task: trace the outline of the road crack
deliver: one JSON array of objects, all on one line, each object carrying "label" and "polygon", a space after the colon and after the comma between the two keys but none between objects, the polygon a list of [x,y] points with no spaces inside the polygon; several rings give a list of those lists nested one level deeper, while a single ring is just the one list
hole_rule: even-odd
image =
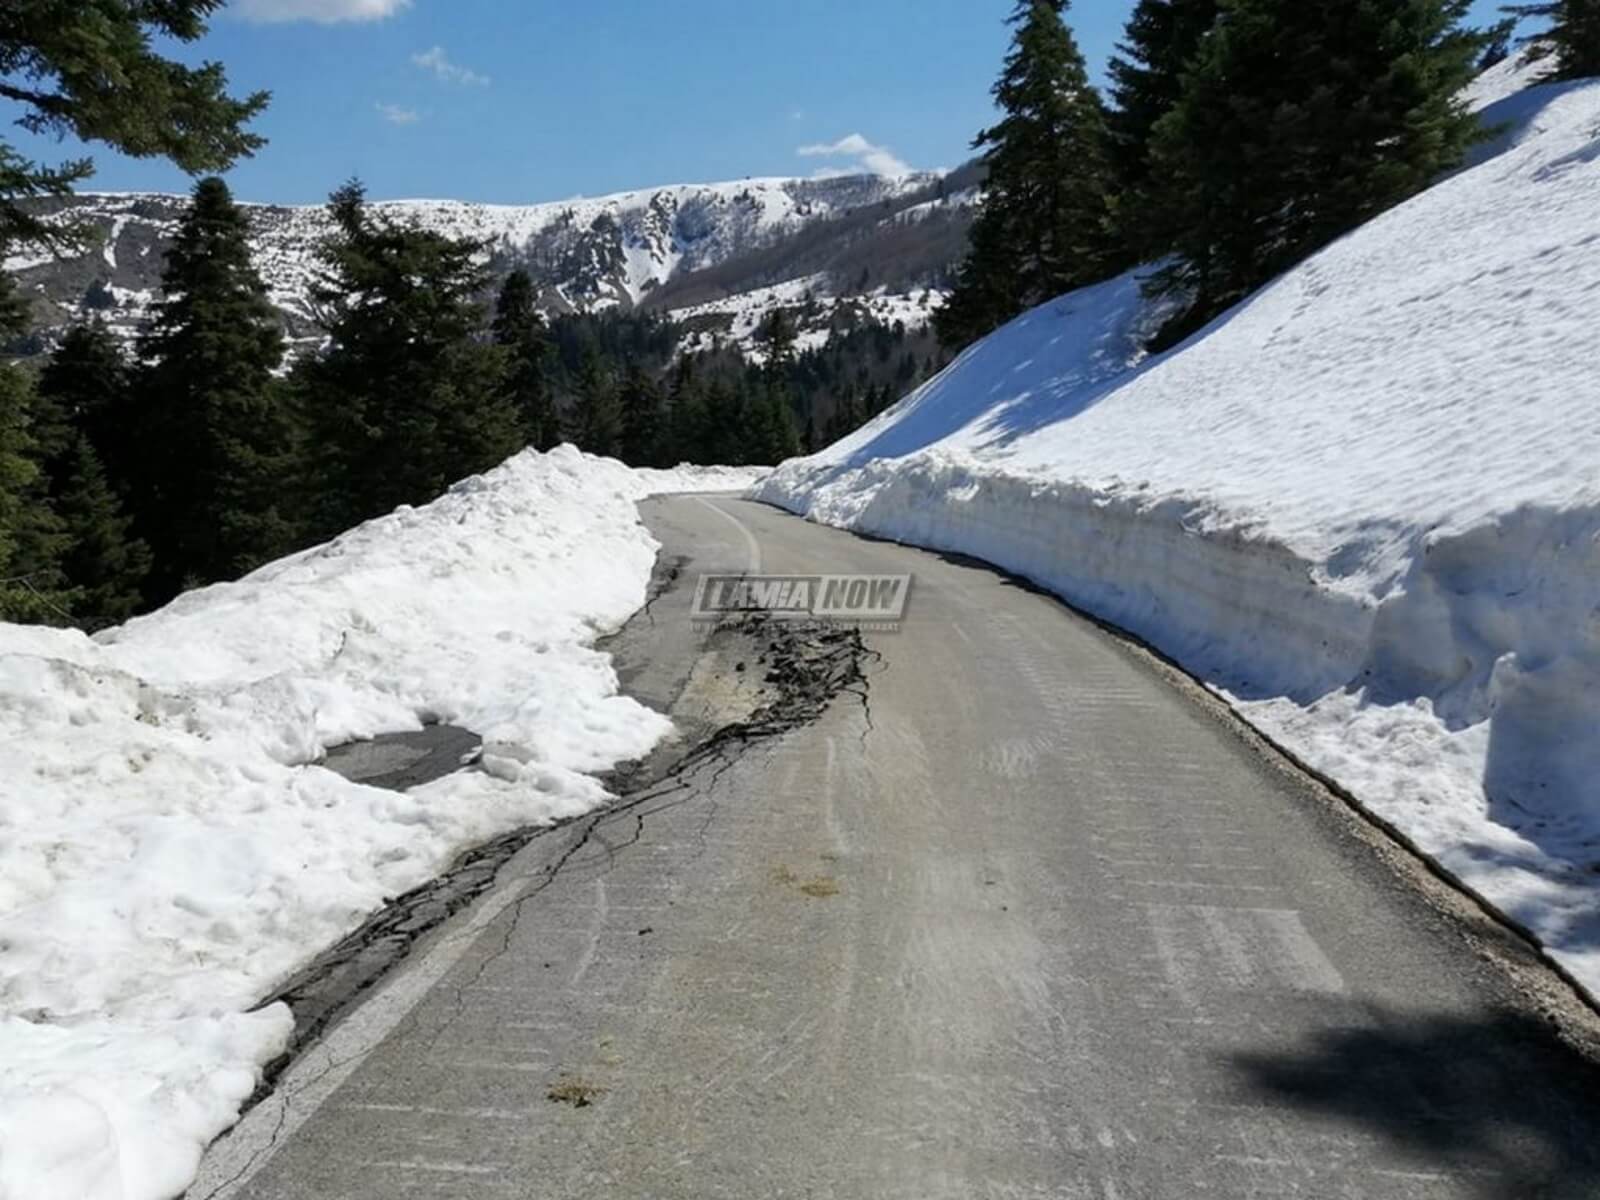
[{"label": "road crack", "polygon": [[[575,840],[512,903],[496,948],[482,958],[455,992],[451,1015],[429,1034],[430,1049],[465,1012],[466,995],[513,946],[525,906],[547,889],[576,858],[595,844],[603,848],[607,871],[621,854],[644,839],[648,817],[684,803],[693,793],[704,797],[710,806],[699,833],[701,856],[723,801],[718,796],[725,776],[752,746],[777,739],[820,718],[834,699],[847,693],[861,702],[869,731],[872,727],[868,665],[883,660],[865,646],[859,630],[820,623],[779,620],[757,611],[728,619],[716,631],[746,637],[759,646],[767,698],[744,718],[724,724],[700,742],[665,762],[652,758],[621,766],[601,779],[609,791],[622,797],[602,810],[541,827],[522,827],[466,852],[446,874],[395,899],[257,1005],[257,1009],[284,1002],[296,1017],[288,1050],[264,1069],[262,1082],[245,1107],[245,1112],[270,1096],[286,1070],[408,956],[416,942],[495,885],[506,863],[535,840],[583,825]],[[627,833],[613,841],[605,835],[617,821],[627,821]],[[664,573],[664,592],[682,569],[675,564]]]}]

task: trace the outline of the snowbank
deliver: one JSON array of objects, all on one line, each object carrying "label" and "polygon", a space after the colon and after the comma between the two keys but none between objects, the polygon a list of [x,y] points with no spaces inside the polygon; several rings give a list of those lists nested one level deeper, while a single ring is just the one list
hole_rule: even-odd
[{"label": "snowbank", "polygon": [[[78,633],[0,624],[0,1199],[155,1200],[182,1192],[206,1143],[229,1125],[292,1026],[285,1007],[247,1011],[272,986],[391,897],[434,876],[462,848],[507,829],[585,812],[606,797],[590,773],[646,751],[671,727],[664,717],[620,695],[608,658],[591,647],[596,636],[620,625],[642,603],[657,547],[636,517],[634,502],[650,492],[744,488],[758,473],[715,469],[639,472],[564,447],[545,456],[528,452],[420,509],[403,509],[233,583],[189,593],[161,611],[91,639]],[[432,720],[456,722],[484,734],[487,773],[455,777],[401,796],[349,783],[314,764],[327,746]]]},{"label": "snowbank", "polygon": [[1130,276],[1070,295],[1017,319],[863,430],[817,456],[787,464],[753,493],[827,523],[986,558],[1146,637],[1235,699],[1242,713],[1408,834],[1423,850],[1536,935],[1591,992],[1600,996],[1600,359],[1600,81],[1518,91],[1497,77],[1482,87],[1486,120],[1512,123],[1489,157],[1320,253],[1165,357],[1141,359],[1140,336],[1159,323]]}]

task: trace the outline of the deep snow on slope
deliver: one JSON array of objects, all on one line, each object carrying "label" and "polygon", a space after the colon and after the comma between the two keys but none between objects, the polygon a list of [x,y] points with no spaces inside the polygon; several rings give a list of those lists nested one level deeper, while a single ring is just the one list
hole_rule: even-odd
[{"label": "deep snow on slope", "polygon": [[[0,624],[0,1200],[160,1200],[187,1186],[204,1145],[230,1123],[292,1027],[284,1006],[248,1012],[260,996],[384,902],[437,874],[462,848],[508,829],[578,814],[606,799],[592,773],[644,752],[671,729],[667,719],[620,694],[608,657],[591,646],[641,605],[657,547],[635,515],[634,501],[651,492],[743,488],[757,472],[694,468],[643,473],[563,447],[546,455],[527,452],[420,509],[404,508],[235,582],[188,593],[161,611],[100,635]],[[437,720],[459,723],[484,735],[483,768],[399,795],[350,783],[314,764],[330,745]]]},{"label": "deep snow on slope", "polygon": [[1600,996],[1600,361],[1600,81],[1517,91],[1503,79],[1480,98],[1489,121],[1514,121],[1490,157],[1327,248],[1166,356],[1144,360],[1136,347],[1159,322],[1130,275],[1037,308],[967,352],[943,374],[834,448],[783,467],[754,493],[825,522],[990,559],[1147,638],[1233,697],[1246,717],[1349,789],[1458,877],[1531,931],[1593,993]]}]

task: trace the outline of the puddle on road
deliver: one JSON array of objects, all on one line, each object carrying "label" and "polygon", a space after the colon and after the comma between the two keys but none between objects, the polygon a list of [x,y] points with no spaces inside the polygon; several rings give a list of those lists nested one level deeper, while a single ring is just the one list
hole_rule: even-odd
[{"label": "puddle on road", "polygon": [[390,790],[402,791],[442,778],[476,762],[482,750],[482,739],[470,730],[437,723],[415,731],[381,735],[372,739],[348,743],[329,749],[320,765],[353,782]]}]

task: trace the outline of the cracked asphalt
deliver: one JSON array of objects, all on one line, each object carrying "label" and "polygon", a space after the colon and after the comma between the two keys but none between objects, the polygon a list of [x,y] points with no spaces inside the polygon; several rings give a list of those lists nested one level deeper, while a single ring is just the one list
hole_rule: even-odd
[{"label": "cracked asphalt", "polygon": [[288,1069],[275,1091],[209,1154],[191,1198],[264,1200],[427,1197],[935,1197],[1572,1199],[1600,1196],[1600,1081],[1595,1020],[1524,946],[1240,730],[1224,710],[1167,667],[1047,598],[980,566],[850,537],[726,497],[668,497],[640,506],[677,574],[611,647],[630,692],[695,724],[683,698],[734,671],[687,618],[698,572],[912,573],[916,580],[904,626],[827,665],[839,694],[757,739],[732,734],[612,811],[540,837],[513,857],[482,897],[420,941],[409,959]]}]

